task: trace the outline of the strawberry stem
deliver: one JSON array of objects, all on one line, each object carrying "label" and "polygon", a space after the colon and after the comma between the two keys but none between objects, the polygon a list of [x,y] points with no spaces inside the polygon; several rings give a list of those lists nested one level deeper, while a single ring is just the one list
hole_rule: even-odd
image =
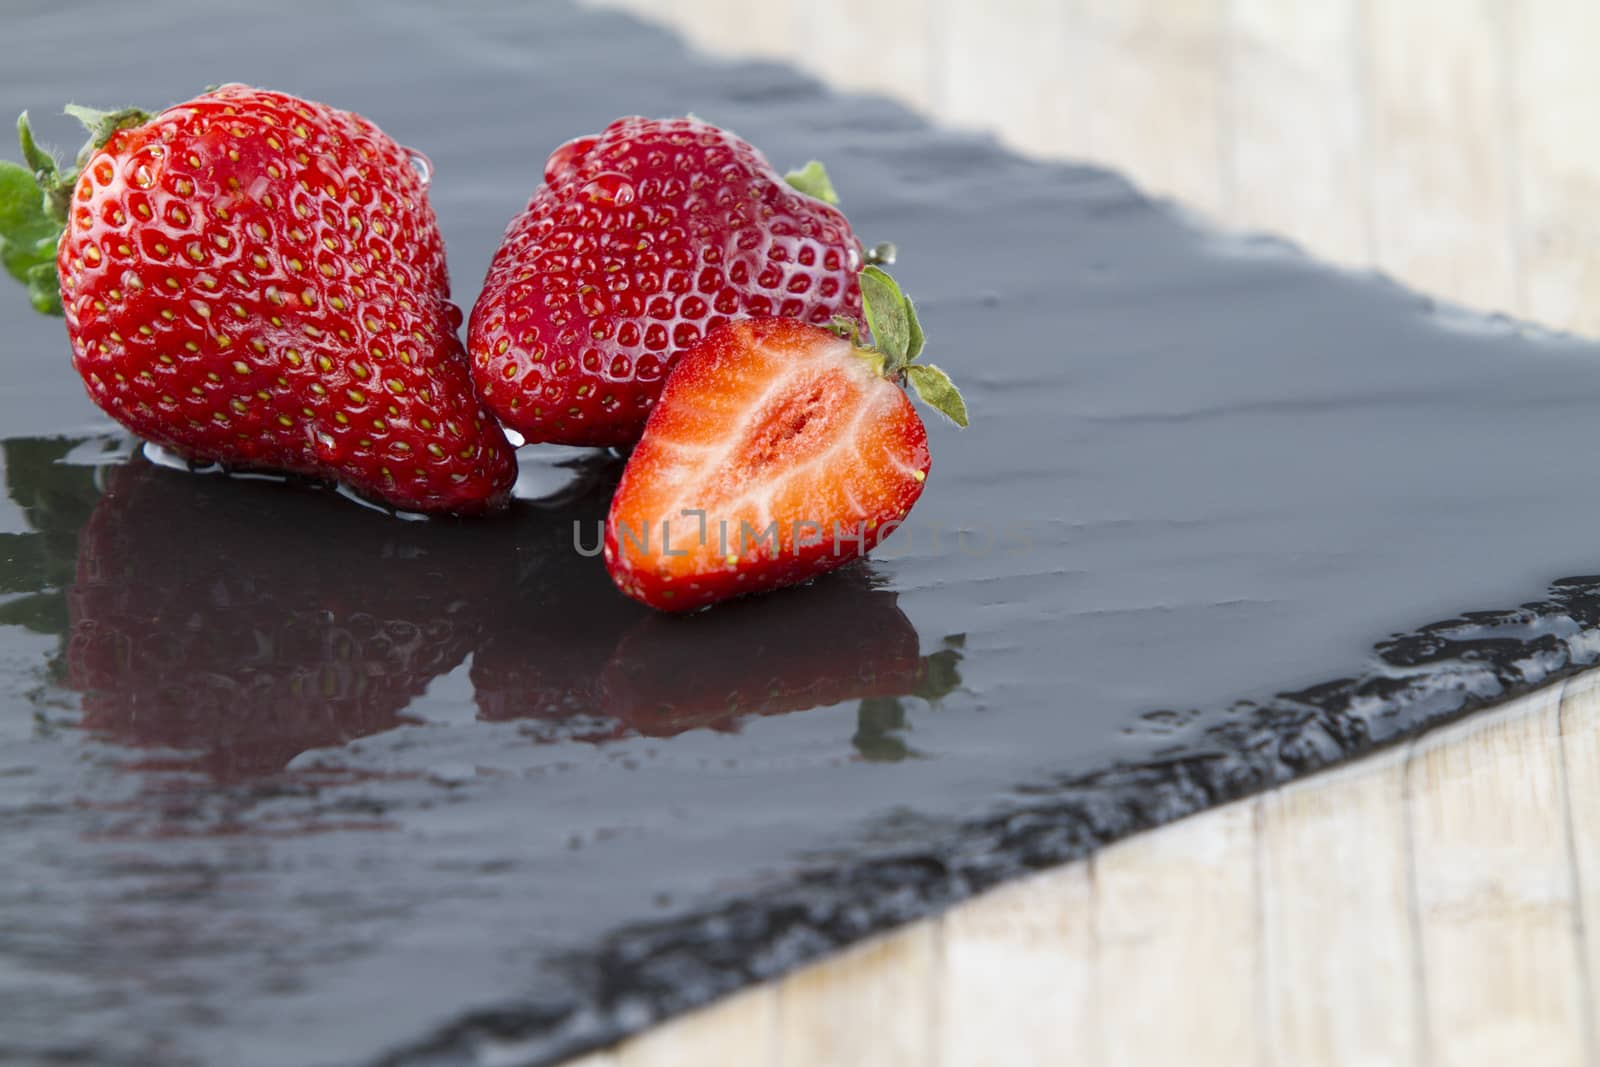
[{"label": "strawberry stem", "polygon": [[18,139],[26,166],[0,159],[0,266],[28,288],[30,301],[37,311],[47,314],[62,314],[55,257],[81,167],[121,129],[144,124],[151,116],[135,107],[106,112],[70,104],[65,110],[88,128],[90,137],[78,154],[75,166],[63,169],[50,153],[36,143],[26,111],[18,117]]}]

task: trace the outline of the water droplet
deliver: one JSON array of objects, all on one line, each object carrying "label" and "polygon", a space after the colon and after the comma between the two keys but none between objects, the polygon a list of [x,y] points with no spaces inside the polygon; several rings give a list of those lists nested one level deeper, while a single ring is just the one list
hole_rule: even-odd
[{"label": "water droplet", "polygon": [[576,168],[579,162],[595,144],[598,139],[590,136],[574,139],[558,147],[548,158],[545,170],[545,179],[547,183],[554,184]]},{"label": "water droplet", "polygon": [[433,174],[433,165],[426,155],[414,149],[406,148],[408,161],[420,180],[422,185],[426,187],[430,184]]},{"label": "water droplet", "polygon": [[129,182],[133,187],[140,189],[150,189],[156,185],[162,168],[162,162],[165,152],[160,146],[147,146],[138,151],[130,161],[126,171]]},{"label": "water droplet", "polygon": [[626,176],[618,173],[604,173],[594,178],[584,185],[581,191],[582,196],[592,203],[622,207],[632,203],[635,198],[635,189]]},{"label": "water droplet", "polygon": [[849,273],[854,274],[859,272],[862,265],[859,250],[853,245],[847,250],[846,264],[846,268]]}]

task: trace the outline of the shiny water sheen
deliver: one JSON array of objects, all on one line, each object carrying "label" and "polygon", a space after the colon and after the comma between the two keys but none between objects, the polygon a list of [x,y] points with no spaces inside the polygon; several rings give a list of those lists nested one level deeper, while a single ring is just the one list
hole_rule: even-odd
[{"label": "shiny water sheen", "polygon": [[652,617],[613,593],[596,560],[581,556],[617,471],[604,455],[529,452],[516,513],[481,523],[398,522],[320,490],[165,470],[97,418],[68,368],[60,323],[34,318],[16,287],[0,294],[0,414],[6,491],[0,509],[0,1060],[183,1065],[534,1063],[600,1040],[1041,863],[1349,755],[1596,657],[1596,584],[1555,578],[1600,571],[1593,421],[1600,404],[1600,349],[1438,309],[1377,279],[1332,273],[1277,247],[1201,233],[1102,171],[1022,162],[983,142],[936,131],[885,102],[836,97],[781,67],[715,65],[629,18],[555,6],[390,4],[370,23],[333,4],[274,4],[272,14],[179,19],[176,0],[140,4],[12,5],[0,114],[67,101],[161,103],[227,79],[285,88],[363,111],[434,162],[432,186],[463,305],[551,148],[620,114],[697,112],[745,133],[782,166],[823,157],[864,239],[899,244],[898,275],[920,302],[935,358],[966,386],[974,428],[931,427],[934,474],[913,519],[876,560],[805,589],[683,620]]}]

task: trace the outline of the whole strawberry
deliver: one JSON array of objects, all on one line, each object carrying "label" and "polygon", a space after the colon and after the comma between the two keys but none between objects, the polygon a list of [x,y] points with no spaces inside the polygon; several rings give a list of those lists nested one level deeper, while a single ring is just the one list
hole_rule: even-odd
[{"label": "whole strawberry", "polygon": [[529,440],[591,446],[626,446],[636,441],[677,355],[732,318],[777,315],[816,324],[859,315],[862,251],[818,163],[783,179],[752,146],[729,132],[695,119],[654,120],[634,117],[616,120],[598,136],[579,138],[557,149],[546,165],[545,180],[507,230],[471,316],[467,344],[478,389],[500,420]]},{"label": "whole strawberry", "polygon": [[359,116],[286,95],[230,84],[153,116],[134,110],[106,113],[70,108],[92,131],[77,168],[63,172],[34,144],[24,115],[18,128],[38,190],[28,192],[15,164],[0,165],[0,246],[7,268],[28,283],[36,306],[50,311],[56,278],[77,368],[96,404],[134,433],[194,461],[287,472],[336,481],[404,509],[476,513],[503,505],[515,475],[513,450],[475,394],[457,332],[461,315],[450,303],[442,243],[418,158]]}]

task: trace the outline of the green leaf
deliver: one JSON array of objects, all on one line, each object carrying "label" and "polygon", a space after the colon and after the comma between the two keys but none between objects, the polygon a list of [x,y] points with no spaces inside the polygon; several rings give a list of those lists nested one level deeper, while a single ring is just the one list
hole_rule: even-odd
[{"label": "green leaf", "polygon": [[959,688],[963,682],[959,669],[963,652],[958,648],[946,648],[923,658],[919,672],[919,676],[912,694],[934,705]]},{"label": "green leaf", "polygon": [[57,235],[52,234],[32,244],[14,244],[0,236],[0,265],[17,280],[26,284],[30,270],[40,265],[55,264]]},{"label": "green leaf", "polygon": [[44,314],[59,315],[64,314],[60,297],[60,283],[54,261],[36,265],[28,270],[25,280],[28,289],[30,302],[36,310]]},{"label": "green leaf", "polygon": [[15,240],[25,240],[25,230],[43,216],[43,195],[31,171],[9,160],[0,160],[0,235]]},{"label": "green leaf", "polygon": [[50,154],[39,147],[33,137],[27,112],[23,111],[19,116],[17,124],[19,141],[24,158],[34,174],[41,180],[48,180],[54,177],[57,169],[56,161]]},{"label": "green leaf", "polygon": [[53,156],[38,146],[34,139],[26,111],[19,115],[17,126],[19,140],[24,158],[32,169],[33,179],[43,198],[43,210],[47,218],[52,219],[59,230],[65,228],[72,191],[78,172],[71,167],[64,173],[60,171]]},{"label": "green leaf", "polygon": [[936,366],[929,364],[916,364],[906,368],[907,377],[921,400],[943,414],[958,426],[965,428],[969,423],[968,414],[964,398],[945,372]]},{"label": "green leaf", "polygon": [[876,267],[868,267],[860,273],[860,284],[866,318],[873,337],[874,347],[886,358],[888,373],[896,373],[905,361],[910,341],[910,328],[905,299],[896,283],[887,273]]},{"label": "green leaf", "polygon": [[90,138],[81,151],[79,157],[80,165],[85,162],[89,154],[105,145],[117,131],[129,127],[142,125],[150,120],[151,116],[143,110],[130,107],[112,110],[96,109],[69,103],[64,109],[66,114],[76,119],[90,132]]},{"label": "green leaf", "polygon": [[[26,111],[17,118],[18,137],[26,167],[0,160],[0,266],[28,287],[30,302],[40,313],[62,314],[55,258],[60,234],[64,228],[77,172],[73,167],[62,172],[53,157],[36,143]],[[80,166],[93,151],[103,146],[118,130],[150,121],[148,113],[132,107],[107,112],[69,104],[65,110],[89,128],[91,136],[78,158]]]},{"label": "green leaf", "polygon": [[6,272],[18,281],[26,284],[28,271],[39,263],[31,248],[13,245],[0,236],[0,264]]},{"label": "green leaf", "polygon": [[838,336],[849,340],[854,344],[859,344],[860,338],[860,332],[859,323],[854,319],[841,315],[833,315],[827,328]]},{"label": "green leaf", "polygon": [[25,283],[32,268],[44,263],[53,263],[60,227],[47,213],[44,195],[35,182],[33,175],[23,167],[9,161],[0,161],[0,262],[12,276]]},{"label": "green leaf", "polygon": [[901,701],[893,697],[866,697],[858,705],[858,726],[851,742],[864,759],[876,762],[898,762],[919,755],[906,744],[903,736],[908,726],[905,708]]},{"label": "green leaf", "polygon": [[830,205],[838,205],[839,198],[822,163],[812,159],[798,170],[791,171],[785,175],[785,181],[798,191]]},{"label": "green leaf", "polygon": [[913,302],[909,296],[904,296],[904,303],[907,315],[909,331],[909,338],[906,357],[908,361],[915,360],[923,351],[925,344],[925,335],[923,331]]}]

